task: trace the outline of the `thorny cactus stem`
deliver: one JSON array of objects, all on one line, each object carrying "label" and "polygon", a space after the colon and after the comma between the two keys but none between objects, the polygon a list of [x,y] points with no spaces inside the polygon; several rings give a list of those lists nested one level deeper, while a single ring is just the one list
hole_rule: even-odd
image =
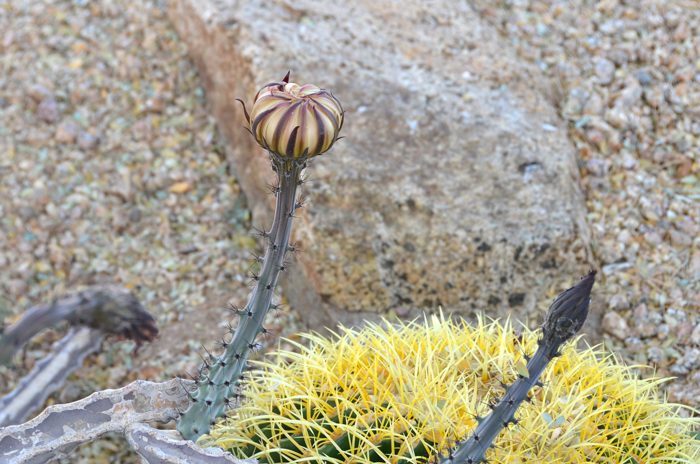
[{"label": "thorny cactus stem", "polygon": [[223,416],[227,406],[232,402],[236,403],[240,393],[241,380],[247,367],[247,359],[251,350],[256,347],[256,339],[262,332],[264,319],[269,309],[275,307],[272,298],[280,272],[284,267],[285,256],[289,249],[289,241],[296,204],[296,191],[305,162],[300,160],[286,161],[273,157],[273,168],[277,171],[279,183],[274,220],[271,231],[263,233],[268,239],[267,249],[262,260],[262,268],[248,304],[238,314],[240,318],[238,327],[231,330],[232,339],[227,344],[224,340],[225,350],[222,356],[205,361],[196,392],[191,395],[193,404],[178,422],[178,429],[185,438],[195,441],[200,436],[208,432],[215,419]]},{"label": "thorny cactus stem", "polygon": [[531,401],[528,392],[535,386],[543,386],[539,379],[549,362],[561,355],[560,349],[562,345],[573,337],[582,327],[587,317],[592,287],[595,279],[596,271],[592,271],[575,285],[559,295],[555,300],[546,315],[541,337],[538,341],[538,348],[533,356],[527,361],[527,376],[521,375],[512,385],[504,387],[507,391],[496,405],[491,405],[492,412],[484,418],[478,418],[479,424],[473,434],[464,442],[458,444],[456,448],[449,451],[447,456],[440,460],[440,464],[473,464],[486,462],[485,453],[503,429],[518,422],[515,413],[523,401]]},{"label": "thorny cactus stem", "polygon": [[201,369],[196,391],[190,395],[193,404],[179,419],[177,428],[185,438],[194,441],[208,432],[217,419],[224,416],[227,406],[237,404],[240,398],[241,384],[250,351],[257,347],[256,339],[263,331],[263,321],[270,308],[276,307],[272,299],[280,271],[284,270],[286,253],[293,250],[289,243],[294,213],[297,207],[296,192],[307,159],[324,153],[336,142],[345,117],[341,105],[329,92],[311,85],[301,86],[289,82],[289,72],[282,81],[265,85],[257,94],[251,115],[242,107],[251,132],[261,146],[267,150],[279,182],[274,191],[277,198],[273,223],[269,232],[263,231],[262,236],[267,239],[267,249],[261,261],[262,267],[260,274],[254,277],[256,284],[246,308],[237,312],[240,319],[238,327],[230,331],[232,338],[230,342],[223,341],[224,353],[219,357],[210,356]]}]

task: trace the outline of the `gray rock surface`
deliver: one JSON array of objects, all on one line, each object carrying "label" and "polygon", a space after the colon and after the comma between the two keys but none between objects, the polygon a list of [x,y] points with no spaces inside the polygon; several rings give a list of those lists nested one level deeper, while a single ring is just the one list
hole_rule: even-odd
[{"label": "gray rock surface", "polygon": [[267,158],[244,128],[244,118],[234,98],[241,98],[250,103],[259,86],[280,79],[291,68],[294,83],[312,83],[331,90],[346,108],[345,139],[314,163],[305,192],[309,199],[308,209],[296,224],[295,237],[304,252],[282,291],[312,328],[339,322],[351,324],[380,315],[411,317],[439,308],[468,316],[481,311],[495,318],[511,313],[520,320],[537,316],[536,303],[546,298],[548,287],[581,276],[589,268],[588,235],[572,145],[554,107],[554,87],[538,70],[519,61],[513,51],[463,1],[377,0],[320,1],[170,0],[168,13],[201,71],[211,105],[226,139],[228,154],[253,211],[255,225],[269,225],[273,200],[264,185],[272,176]]}]

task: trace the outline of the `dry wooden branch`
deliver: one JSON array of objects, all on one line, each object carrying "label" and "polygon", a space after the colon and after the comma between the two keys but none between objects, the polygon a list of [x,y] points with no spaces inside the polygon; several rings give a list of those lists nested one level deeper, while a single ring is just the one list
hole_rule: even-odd
[{"label": "dry wooden branch", "polygon": [[31,372],[21,380],[12,392],[0,399],[0,427],[18,424],[26,420],[30,413],[43,405],[50,394],[61,387],[68,375],[80,367],[83,361],[88,354],[98,351],[104,338],[104,334],[100,330],[83,327],[79,328],[72,328],[64,338],[54,344],[52,351],[47,357],[39,361]]},{"label": "dry wooden branch", "polygon": [[229,453],[221,449],[216,448],[202,449],[189,440],[183,440],[178,431],[164,431],[155,429],[142,424],[134,424],[128,428],[125,434],[132,448],[151,464],[257,464],[256,460],[237,460]]},{"label": "dry wooden branch", "polygon": [[136,341],[136,351],[142,342],[152,340],[158,332],[153,318],[130,291],[123,288],[111,286],[98,286],[64,296],[55,300],[51,304],[34,306],[25,312],[18,322],[6,328],[0,336],[0,365],[9,363],[14,353],[36,334],[63,321],[98,329],[105,333]]},{"label": "dry wooden branch", "polygon": [[0,464],[18,464],[28,462],[39,464],[65,457],[82,443],[89,442],[109,432],[125,433],[128,427],[134,424],[153,421],[166,422],[175,418],[189,405],[189,398],[185,389],[192,386],[190,382],[177,379],[162,383],[155,383],[144,381],[136,381],[121,389],[100,391],[74,403],[51,406],[35,418],[24,424],[11,426],[0,429]]}]

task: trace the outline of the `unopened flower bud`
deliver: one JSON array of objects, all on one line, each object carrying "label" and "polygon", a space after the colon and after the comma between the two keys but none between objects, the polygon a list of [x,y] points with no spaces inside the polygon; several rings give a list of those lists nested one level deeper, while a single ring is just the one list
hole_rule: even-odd
[{"label": "unopened flower bud", "polygon": [[298,84],[289,82],[289,72],[281,82],[266,84],[256,95],[250,116],[242,101],[245,116],[251,132],[260,146],[285,159],[305,159],[319,155],[329,150],[338,138],[344,119],[344,112],[339,101],[329,92],[312,85],[299,86]]}]

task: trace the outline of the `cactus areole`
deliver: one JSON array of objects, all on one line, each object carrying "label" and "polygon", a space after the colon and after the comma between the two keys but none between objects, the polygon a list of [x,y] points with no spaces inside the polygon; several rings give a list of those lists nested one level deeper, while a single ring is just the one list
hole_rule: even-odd
[{"label": "cactus areole", "polygon": [[185,438],[195,441],[202,435],[208,433],[217,418],[223,417],[228,408],[237,404],[240,397],[241,385],[250,351],[257,347],[256,339],[264,331],[263,322],[268,311],[276,306],[273,296],[280,272],[285,269],[285,256],[292,248],[289,243],[295,209],[299,206],[296,194],[307,159],[325,153],[336,141],[343,123],[344,113],[340,103],[327,91],[311,85],[300,86],[289,82],[289,72],[281,82],[267,84],[258,92],[250,116],[243,103],[243,111],[251,132],[260,146],[267,150],[278,182],[273,191],[276,197],[276,206],[271,230],[261,232],[267,248],[261,261],[262,267],[249,301],[245,307],[237,312],[240,320],[237,328],[230,330],[230,341],[223,340],[224,353],[218,357],[208,354],[199,371],[196,390],[190,393],[192,404],[178,421],[177,428]]}]

